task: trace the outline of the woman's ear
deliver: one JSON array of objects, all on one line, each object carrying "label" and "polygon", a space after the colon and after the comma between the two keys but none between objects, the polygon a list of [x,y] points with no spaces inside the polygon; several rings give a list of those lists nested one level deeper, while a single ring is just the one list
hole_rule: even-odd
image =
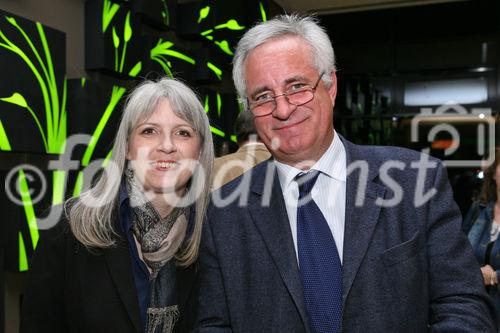
[{"label": "woman's ear", "polygon": [[127,141],[127,146],[126,150],[127,148],[126,159],[128,161],[132,160],[132,155],[131,157],[129,146]]}]

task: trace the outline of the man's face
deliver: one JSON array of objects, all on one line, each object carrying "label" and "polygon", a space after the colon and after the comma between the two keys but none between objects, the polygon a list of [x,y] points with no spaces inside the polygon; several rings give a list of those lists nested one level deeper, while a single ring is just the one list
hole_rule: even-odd
[{"label": "man's face", "polygon": [[[263,116],[255,117],[255,125],[259,136],[278,161],[291,165],[296,165],[305,161],[317,161],[328,148],[333,138],[333,109],[336,92],[336,77],[334,72],[324,74],[332,77],[332,86],[327,88],[323,81],[319,82],[312,100],[304,105],[296,106],[288,103],[284,96],[276,98],[276,109],[270,114]],[[275,96],[303,85],[313,86],[321,75],[313,65],[311,52],[305,41],[295,36],[288,36],[282,38],[270,40],[253,50],[249,55],[245,64],[247,95],[250,101],[261,93],[269,92]]]}]

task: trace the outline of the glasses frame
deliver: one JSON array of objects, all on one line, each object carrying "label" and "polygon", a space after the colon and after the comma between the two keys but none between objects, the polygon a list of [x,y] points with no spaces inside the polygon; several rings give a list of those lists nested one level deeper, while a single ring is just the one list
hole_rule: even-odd
[{"label": "glasses frame", "polygon": [[[313,100],[315,96],[315,92],[325,72],[322,72],[319,76],[314,86],[306,86],[299,91],[291,92],[286,92],[272,96],[270,101],[263,102],[262,104],[258,104],[257,106],[265,105],[267,103],[272,103],[273,105],[272,110],[267,113],[255,115],[254,111],[255,105],[251,105],[259,102],[252,103],[247,97],[248,110],[249,109],[255,117],[261,117],[266,116],[273,113],[276,109],[277,105],[276,99],[279,97],[284,96],[286,101],[290,104],[296,106],[300,106],[305,104]],[[293,95],[293,94],[301,92],[305,92],[305,91],[309,91],[313,94],[310,99],[302,103],[298,104],[291,103],[289,99],[289,95]]]}]

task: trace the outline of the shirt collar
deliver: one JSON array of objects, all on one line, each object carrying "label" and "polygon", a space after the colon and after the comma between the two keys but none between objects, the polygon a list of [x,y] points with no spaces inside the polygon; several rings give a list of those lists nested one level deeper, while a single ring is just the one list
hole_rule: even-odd
[{"label": "shirt collar", "polygon": [[246,142],[246,143],[242,145],[244,146],[266,146],[261,142],[251,141],[250,142]]},{"label": "shirt collar", "polygon": [[[346,153],[345,148],[338,134],[334,130],[334,137],[329,147],[321,157],[311,168],[312,169],[317,170],[329,177],[346,183]],[[304,171],[294,167],[280,162],[276,160],[273,160],[277,168],[278,176],[283,188],[286,188],[294,179],[298,174]]]}]

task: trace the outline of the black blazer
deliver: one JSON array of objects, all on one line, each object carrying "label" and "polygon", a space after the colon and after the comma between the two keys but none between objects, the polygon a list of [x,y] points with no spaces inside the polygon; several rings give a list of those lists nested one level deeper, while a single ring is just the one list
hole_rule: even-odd
[{"label": "black blazer", "polygon": [[[143,332],[136,290],[133,276],[131,258],[126,237],[121,237],[114,248],[103,250],[90,251],[77,241],[72,234],[66,221],[62,221],[55,227],[47,231],[41,231],[41,238],[31,264],[22,305],[20,333],[41,332],[60,333],[73,332]],[[189,332],[193,320],[192,316],[196,313],[196,292],[194,286],[196,267],[192,266],[186,269],[178,268],[177,282],[181,317],[177,323],[175,332]]]}]

